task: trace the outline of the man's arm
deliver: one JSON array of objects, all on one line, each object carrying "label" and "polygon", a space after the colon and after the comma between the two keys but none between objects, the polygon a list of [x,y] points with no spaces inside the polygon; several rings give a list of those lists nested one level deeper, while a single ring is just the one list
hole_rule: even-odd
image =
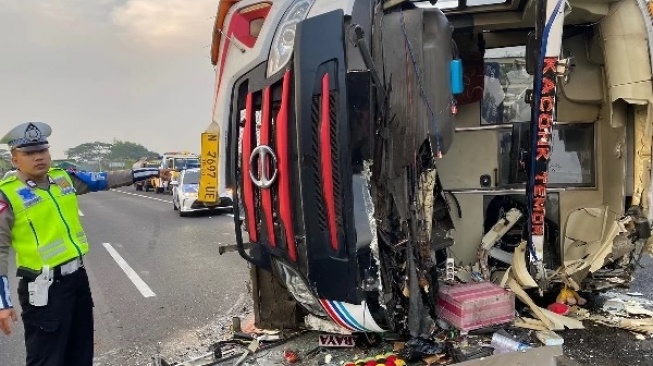
[{"label": "man's arm", "polygon": [[140,168],[131,170],[123,170],[111,172],[68,172],[71,178],[77,195],[80,195],[92,192],[96,192],[129,185],[136,182],[160,176],[161,172],[158,168]]},{"label": "man's arm", "polygon": [[12,307],[9,290],[8,281],[9,252],[11,243],[11,232],[14,221],[14,215],[8,200],[4,194],[0,191],[0,309],[8,308]]},{"label": "man's arm", "polygon": [[8,335],[12,333],[12,322],[16,322],[17,318],[10,295],[8,274],[9,256],[9,251],[11,243],[11,231],[14,221],[14,216],[9,202],[1,191],[0,194],[0,331]]}]

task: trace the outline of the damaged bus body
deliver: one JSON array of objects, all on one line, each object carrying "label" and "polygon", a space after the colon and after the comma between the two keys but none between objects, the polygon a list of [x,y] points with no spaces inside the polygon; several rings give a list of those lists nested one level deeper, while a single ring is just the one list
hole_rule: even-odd
[{"label": "damaged bus body", "polygon": [[439,286],[447,261],[453,261],[462,281],[513,281],[541,293],[560,290],[561,283],[577,290],[598,290],[627,283],[650,236],[652,103],[650,42],[653,29],[648,3],[643,0],[463,0],[419,1],[393,0],[222,0],[219,7],[212,48],[212,61],[217,71],[213,121],[220,125],[220,191],[233,188],[237,244],[240,254],[256,268],[274,274],[306,313],[306,322],[321,328],[334,322],[342,332],[381,332],[391,330],[418,337],[428,331],[435,314]]}]

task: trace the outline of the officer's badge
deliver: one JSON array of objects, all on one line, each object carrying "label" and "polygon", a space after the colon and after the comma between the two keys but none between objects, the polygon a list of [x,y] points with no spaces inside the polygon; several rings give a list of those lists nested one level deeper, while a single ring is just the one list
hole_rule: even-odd
[{"label": "officer's badge", "polygon": [[27,126],[24,137],[28,140],[33,142],[38,141],[41,139],[42,135],[40,130],[33,124],[31,123]]},{"label": "officer's badge", "polygon": [[58,178],[54,180],[55,184],[61,189],[63,195],[72,194],[70,193],[75,193],[75,188],[71,185],[69,181],[64,178]]},{"label": "officer's badge", "polygon": [[41,198],[37,195],[34,192],[31,188],[25,187],[23,187],[19,189],[18,188],[17,192],[23,202],[25,208],[30,207],[40,202]]}]

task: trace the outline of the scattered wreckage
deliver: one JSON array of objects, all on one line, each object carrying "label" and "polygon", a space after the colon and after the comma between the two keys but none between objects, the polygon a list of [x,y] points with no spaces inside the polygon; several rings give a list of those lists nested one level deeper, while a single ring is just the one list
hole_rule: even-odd
[{"label": "scattered wreckage", "polygon": [[[202,162],[202,184],[234,192],[236,249],[252,266],[257,325],[267,328],[305,327],[333,333],[397,333],[407,339],[431,339],[443,318],[461,327],[468,315],[481,327],[508,322],[542,332],[583,326],[566,308],[550,310],[535,303],[546,293],[558,293],[557,304],[575,307],[584,301],[578,291],[603,291],[628,284],[651,237],[651,185],[653,4],[644,0],[489,0],[485,1],[331,0],[220,0],[210,57],[217,70],[214,115],[202,154],[220,158]],[[532,317],[514,317],[514,297],[529,307]],[[485,313],[476,306],[496,307]],[[286,290],[292,298],[278,296]]]}]

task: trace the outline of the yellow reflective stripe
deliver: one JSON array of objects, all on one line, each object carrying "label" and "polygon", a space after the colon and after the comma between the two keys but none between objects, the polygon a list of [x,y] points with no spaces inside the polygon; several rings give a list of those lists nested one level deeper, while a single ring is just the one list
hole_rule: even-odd
[{"label": "yellow reflective stripe", "polygon": [[62,245],[53,250],[46,253],[40,253],[41,257],[44,261],[46,261],[59,255],[66,252],[68,248],[64,245]]},{"label": "yellow reflective stripe", "polygon": [[43,246],[40,246],[38,249],[39,252],[45,252],[50,250],[59,245],[60,245],[64,243],[64,239],[60,239],[53,242]]},{"label": "yellow reflective stripe", "polygon": [[88,243],[87,237],[85,233],[83,232],[78,232],[76,235],[77,239],[78,237],[79,242],[84,243]]}]

